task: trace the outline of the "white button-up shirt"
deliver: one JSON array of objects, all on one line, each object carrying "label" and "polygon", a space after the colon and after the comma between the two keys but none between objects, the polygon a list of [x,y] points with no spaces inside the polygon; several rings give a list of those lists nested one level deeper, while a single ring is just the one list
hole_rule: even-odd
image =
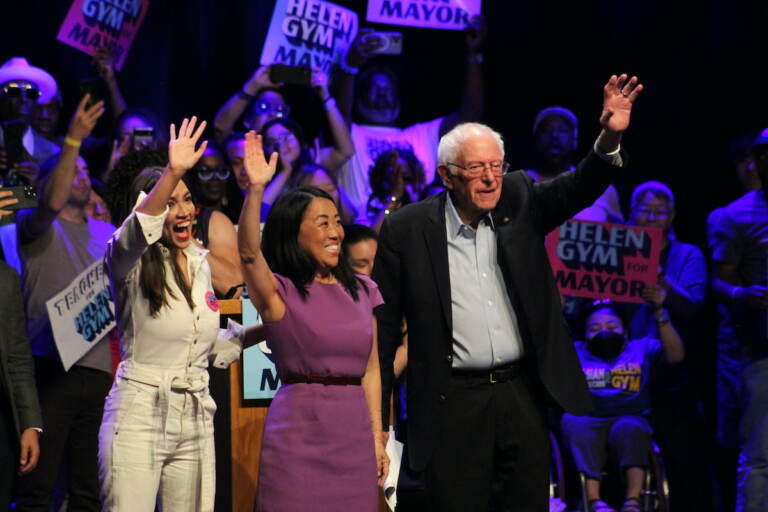
[{"label": "white button-up shirt", "polygon": [[[131,378],[132,368],[141,368],[141,374],[155,374],[158,380],[183,380],[205,371],[219,331],[219,318],[218,305],[213,290],[209,266],[205,258],[207,251],[192,244],[185,249],[194,308],[190,308],[173,277],[172,264],[169,251],[163,247],[166,281],[174,297],[166,292],[168,305],[162,307],[155,317],[150,314],[149,305],[140,288],[141,257],[148,247],[160,239],[168,209],[162,215],[154,216],[133,212],[122,224],[108,244],[105,262],[116,304],[116,315],[121,337],[122,377]],[[146,384],[160,385],[159,381]]]}]

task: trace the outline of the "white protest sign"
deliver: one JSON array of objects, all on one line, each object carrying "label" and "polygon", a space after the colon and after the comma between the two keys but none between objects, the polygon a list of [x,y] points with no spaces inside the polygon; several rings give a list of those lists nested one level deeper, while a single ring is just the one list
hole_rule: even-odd
[{"label": "white protest sign", "polygon": [[97,260],[88,267],[67,286],[46,303],[48,313],[58,351],[66,371],[100,341],[115,325],[114,305],[105,279],[102,260]]},{"label": "white protest sign", "polygon": [[324,0],[277,0],[274,9],[268,33],[264,45],[260,61],[262,65],[270,65],[276,63],[309,68],[317,68],[329,74],[333,65],[345,52],[356,36],[358,29],[358,17],[355,12]]},{"label": "white protest sign", "polygon": [[368,6],[366,20],[370,22],[406,26],[452,30],[465,30],[472,16],[481,15],[481,0],[368,0]]}]

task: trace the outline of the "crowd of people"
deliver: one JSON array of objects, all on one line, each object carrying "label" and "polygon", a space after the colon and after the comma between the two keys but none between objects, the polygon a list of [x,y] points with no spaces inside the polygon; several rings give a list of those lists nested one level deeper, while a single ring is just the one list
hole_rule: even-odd
[{"label": "crowd of people", "polygon": [[[376,510],[390,463],[385,446],[396,438],[406,444],[399,477],[402,492],[397,511],[548,510],[550,431],[567,449],[571,465],[585,476],[585,500],[590,512],[638,512],[652,438],[663,448],[674,510],[715,510],[719,498],[724,510],[768,510],[768,256],[763,240],[768,226],[768,130],[743,142],[737,161],[746,194],[707,219],[709,271],[704,251],[674,236],[675,194],[666,184],[650,180],[633,189],[629,209],[623,213],[616,182],[629,161],[621,142],[643,87],[635,76],[612,75],[605,85],[598,126],[582,128],[573,111],[556,105],[542,110],[532,122],[536,167],[510,171],[501,134],[483,124],[483,21],[468,33],[460,108],[434,119],[401,128],[398,76],[372,59],[379,40],[363,28],[332,78],[315,68],[305,92],[324,110],[327,131],[313,139],[293,117],[282,86],[263,65],[223,104],[210,125],[194,117],[166,127],[151,110],[127,106],[107,50],[93,57],[104,98],[91,91],[82,96],[64,132],[58,132],[64,108],[55,77],[17,56],[0,66],[0,309],[5,327],[0,335],[0,510],[121,510],[211,511],[215,505],[214,402],[208,391],[208,365],[226,369],[246,347],[267,339],[282,385],[270,406],[261,454],[256,509],[263,512],[310,509],[328,503],[326,510]],[[548,233],[570,218],[659,228],[663,234],[658,282],[642,290],[643,305],[563,296],[558,292],[542,240]],[[63,364],[46,304],[84,271],[100,261],[114,301],[115,327],[66,370]],[[707,296],[717,302],[722,321],[717,340],[717,440],[706,431],[696,354],[707,339],[700,317]],[[221,330],[218,300],[239,298],[245,289],[265,324],[248,330],[231,321]],[[739,454],[732,462],[735,504],[726,503],[727,481],[718,484],[708,447],[716,444]],[[624,480],[620,502],[611,504],[600,486],[614,459]],[[579,129],[600,131],[588,151],[579,151]],[[107,138],[92,135],[98,122],[114,127]]]}]

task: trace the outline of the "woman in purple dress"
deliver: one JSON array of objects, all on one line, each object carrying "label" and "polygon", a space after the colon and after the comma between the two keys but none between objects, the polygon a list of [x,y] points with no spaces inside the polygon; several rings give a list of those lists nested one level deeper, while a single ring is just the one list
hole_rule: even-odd
[{"label": "woman in purple dress", "polygon": [[314,187],[303,187],[284,194],[275,202],[265,225],[263,247],[260,238],[260,211],[264,188],[275,173],[277,153],[265,160],[260,136],[251,131],[246,136],[244,163],[249,183],[239,223],[239,247],[245,280],[253,303],[265,322],[265,333],[283,384],[272,402],[268,415],[263,439],[256,507],[258,512],[289,511],[319,509],[330,511],[377,511],[379,487],[389,468],[381,431],[381,387],[375,321],[371,310],[383,302],[374,281],[353,272],[343,258],[341,247],[344,234],[336,206],[328,194]]}]

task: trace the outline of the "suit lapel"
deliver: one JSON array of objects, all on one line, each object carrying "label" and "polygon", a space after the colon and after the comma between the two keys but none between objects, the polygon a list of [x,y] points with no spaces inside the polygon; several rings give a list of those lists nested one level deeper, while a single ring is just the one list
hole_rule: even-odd
[{"label": "suit lapel", "polygon": [[448,257],[446,227],[445,222],[445,192],[433,201],[433,206],[424,225],[424,237],[434,277],[438,291],[441,308],[447,324],[449,332],[453,332],[452,324],[450,278]]}]

